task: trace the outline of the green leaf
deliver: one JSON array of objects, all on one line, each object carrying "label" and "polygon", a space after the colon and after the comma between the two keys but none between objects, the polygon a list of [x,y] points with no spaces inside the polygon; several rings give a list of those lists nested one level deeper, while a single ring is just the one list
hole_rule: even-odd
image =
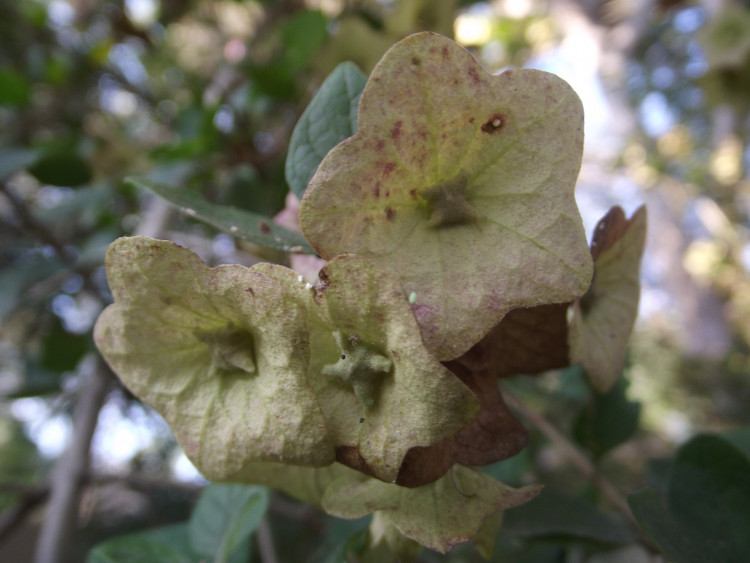
[{"label": "green leaf", "polygon": [[[747,532],[750,528],[750,460],[734,446],[721,437],[705,435],[694,438],[680,448],[676,456],[668,493],[669,508],[677,518],[702,536],[716,551],[716,560],[727,561],[745,559],[750,551],[750,536]],[[705,518],[709,513],[712,518]]]},{"label": "green leaf", "polygon": [[[343,561],[349,561],[356,557],[360,556],[367,550],[368,540],[368,530],[366,525],[351,534],[351,535],[330,548],[327,552],[328,556],[324,558],[325,563],[339,563]],[[341,523],[346,521],[338,519]]]},{"label": "green leaf", "polygon": [[[177,563],[196,563],[200,561],[205,561],[205,556],[197,553],[193,549],[191,544],[193,537],[189,522],[160,527],[120,537],[101,543],[91,550],[87,559],[87,563],[122,563],[129,562],[138,563],[146,561]],[[227,563],[246,563],[250,555],[251,543],[252,538],[248,536],[236,546],[227,559]]]},{"label": "green leaf", "polygon": [[629,496],[628,501],[634,514],[646,533],[659,547],[668,558],[678,562],[720,561],[730,563],[746,562],[750,547],[750,537],[747,532],[750,527],[750,459],[730,442],[718,436],[702,435],[692,439],[678,450],[674,463],[665,504],[654,491],[645,491]]},{"label": "green leaf", "polygon": [[284,183],[279,181],[279,172],[278,167],[274,167],[273,174],[269,177],[261,176],[255,168],[247,163],[235,167],[226,182],[222,182],[221,194],[224,194],[223,204],[247,210],[252,210],[257,213],[271,217],[284,208],[285,200],[288,190]]},{"label": "green leaf", "polygon": [[149,538],[162,543],[168,545],[179,552],[184,556],[194,560],[197,556],[191,547],[191,543],[189,522],[182,522],[177,524],[173,524],[145,530],[137,535]]},{"label": "green leaf", "polygon": [[300,217],[303,233],[324,259],[347,252],[366,256],[399,278],[407,294],[414,294],[413,307],[428,349],[442,361],[458,357],[476,343],[512,309],[569,301],[585,293],[593,267],[573,193],[580,165],[583,139],[583,116],[581,102],[568,84],[552,74],[526,68],[490,76],[466,50],[447,38],[429,32],[409,36],[389,50],[371,74],[360,101],[357,133],[331,150],[319,166],[303,198]]},{"label": "green leaf", "polygon": [[361,94],[366,82],[366,77],[352,62],[345,62],[338,65],[334,71],[327,77],[297,123],[291,137],[285,171],[287,181],[292,191],[297,197],[302,198],[309,182],[325,155],[339,142],[353,135],[357,129],[357,110]]},{"label": "green leaf", "polygon": [[[11,482],[36,486],[45,478],[44,462],[36,445],[27,435],[27,431],[22,423],[11,417],[0,418],[0,430],[3,434],[4,439],[0,445],[0,478],[5,482]],[[3,511],[10,509],[14,502],[22,502],[24,487],[20,486],[3,492],[0,498],[0,506]]]},{"label": "green leaf", "polygon": [[74,369],[82,357],[89,349],[90,334],[76,334],[65,330],[59,319],[55,318],[43,340],[40,358],[40,366],[45,369],[57,372],[69,371]]},{"label": "green leaf", "polygon": [[188,537],[187,524],[177,524],[118,537],[99,544],[90,551],[87,558],[87,563],[137,563],[145,561],[167,561],[175,563],[193,563],[198,559],[187,542]]},{"label": "green leaf", "polygon": [[39,157],[40,153],[38,149],[32,149],[24,147],[9,147],[0,150],[0,181],[4,181],[13,174],[21,170],[34,163]]},{"label": "green leaf", "polygon": [[613,544],[624,544],[634,540],[633,535],[623,521],[602,511],[594,505],[578,497],[572,496],[550,488],[545,488],[534,500],[507,514],[503,526],[503,531],[512,536],[524,538],[541,537],[569,537]]},{"label": "green leaf", "polygon": [[31,88],[29,83],[25,76],[9,68],[0,69],[0,106],[12,106],[19,107],[26,106],[29,101],[31,93]]},{"label": "green leaf", "polygon": [[194,191],[179,187],[138,178],[127,178],[125,183],[153,192],[179,208],[185,213],[233,236],[238,237],[258,245],[288,252],[313,254],[314,252],[302,235],[276,224],[270,219],[255,213],[231,207],[209,203]]},{"label": "green leaf", "polygon": [[494,478],[505,483],[515,486],[520,485],[531,472],[534,465],[532,455],[529,448],[525,448],[516,455],[508,459],[489,465],[482,467],[481,470],[487,473]]},{"label": "green leaf", "polygon": [[311,59],[315,56],[327,36],[327,21],[321,12],[316,10],[298,10],[290,17],[282,19],[275,31],[279,34],[278,49],[278,54],[262,66],[251,66],[249,71],[252,78],[254,89],[277,99],[284,99],[292,97],[300,80],[300,74],[309,68]]},{"label": "green leaf", "polygon": [[346,518],[359,518],[373,511],[382,511],[381,517],[397,528],[401,533],[426,547],[444,553],[456,544],[470,540],[480,529],[487,518],[497,513],[520,505],[530,500],[539,493],[541,486],[530,486],[515,490],[476,470],[456,465],[450,474],[431,484],[416,488],[406,488],[372,479],[362,482],[355,482],[343,480],[332,483],[326,490],[323,500],[323,508],[331,515]]},{"label": "green leaf", "polygon": [[141,563],[145,561],[168,561],[172,563],[195,563],[194,559],[188,558],[169,545],[148,537],[138,536],[126,536],[100,544],[91,551],[87,559],[87,563]]},{"label": "green leaf", "polygon": [[593,390],[590,401],[582,410],[574,423],[573,434],[577,442],[587,448],[596,458],[600,458],[607,452],[626,441],[637,431],[641,407],[640,403],[628,400],[626,393],[628,382],[623,378],[619,378],[614,385],[606,394]]},{"label": "green leaf", "polygon": [[190,538],[193,549],[201,556],[212,558],[217,562],[223,562],[255,530],[265,516],[268,505],[268,491],[263,488],[238,485],[210,484],[204,491],[198,501],[190,520]]},{"label": "green leaf", "polygon": [[102,185],[80,188],[57,204],[51,207],[38,210],[35,215],[40,221],[50,224],[65,220],[70,221],[89,221],[93,222],[108,210],[108,204],[113,196],[113,191]]},{"label": "green leaf", "polygon": [[56,186],[75,187],[88,183],[92,178],[92,172],[88,162],[73,152],[61,152],[53,151],[37,160],[27,171],[42,183]]},{"label": "green leaf", "polygon": [[282,21],[280,30],[284,45],[282,56],[283,65],[291,74],[305,68],[327,36],[327,22],[323,13],[317,10],[298,10],[290,17]]},{"label": "green leaf", "polygon": [[412,448],[429,446],[448,438],[472,420],[478,413],[478,402],[472,391],[425,350],[419,327],[397,279],[378,269],[370,260],[354,255],[342,255],[333,259],[320,272],[320,283],[316,289],[315,302],[320,311],[321,324],[312,327],[310,378],[337,448],[337,460],[388,482],[396,482],[406,454]]},{"label": "green leaf", "polygon": [[731,4],[724,5],[720,10],[697,34],[697,38],[704,52],[710,70],[742,69],[750,54],[750,11],[746,6]]},{"label": "green leaf", "polygon": [[750,426],[746,426],[744,427],[738,428],[728,431],[723,434],[723,438],[730,443],[735,446],[738,450],[742,452],[750,459]]},{"label": "green leaf", "polygon": [[52,393],[59,392],[64,378],[62,373],[58,371],[51,371],[41,366],[38,357],[27,357],[23,366],[23,377],[17,382],[17,386],[13,387],[11,386],[5,391],[4,396],[15,398],[27,397],[44,395]]},{"label": "green leaf", "polygon": [[272,461],[321,466],[335,460],[329,432],[315,393],[306,380],[310,352],[306,323],[309,294],[295,272],[280,266],[259,263],[249,269],[238,265],[224,265],[210,269],[192,252],[173,243],[134,236],[116,240],[107,252],[107,276],[115,302],[100,315],[93,335],[101,353],[129,389],[158,411],[166,419],[192,463],[211,480],[228,480],[251,461]]},{"label": "green leaf", "polygon": [[48,259],[38,256],[27,256],[5,267],[0,273],[0,323],[4,320],[29,298],[25,290],[31,285],[50,276],[57,274],[70,267],[59,259]]},{"label": "green leaf", "polygon": [[628,496],[628,503],[635,517],[648,537],[654,541],[662,552],[668,559],[677,563],[701,563],[714,560],[716,554],[705,543],[698,530],[691,530],[681,525],[665,507],[658,494],[650,490],[645,490]]},{"label": "green leaf", "polygon": [[642,205],[628,221],[621,208],[615,207],[599,222],[594,233],[591,250],[594,261],[594,275],[590,287],[584,296],[573,304],[573,315],[569,329],[569,340],[571,363],[581,365],[595,388],[603,394],[614,385],[621,373],[629,337],[637,315],[640,289],[639,271],[646,238],[646,209]]}]

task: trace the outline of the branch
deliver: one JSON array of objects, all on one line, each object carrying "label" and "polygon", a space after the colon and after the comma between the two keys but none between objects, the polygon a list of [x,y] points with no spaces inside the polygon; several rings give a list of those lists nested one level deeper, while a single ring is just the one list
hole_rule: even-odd
[{"label": "branch", "polygon": [[111,373],[103,360],[99,357],[95,368],[90,375],[90,381],[82,387],[82,393],[76,404],[72,441],[57,463],[50,478],[50,499],[40,533],[34,560],[38,563],[56,563],[65,561],[71,538],[77,527],[80,495],[84,479],[87,473],[90,445],[100,410],[104,402],[111,380]]},{"label": "branch", "polygon": [[[50,486],[41,486],[15,481],[8,481],[0,483],[0,493],[20,497],[14,505],[4,510],[0,515],[0,544],[8,538],[14,531],[39,504],[46,501],[49,496]],[[119,483],[138,489],[152,489],[157,488],[161,490],[170,489],[180,493],[188,494],[196,496],[204,486],[200,484],[184,483],[167,479],[138,474],[89,474],[83,476],[81,480],[81,486],[94,487],[111,483]]]},{"label": "branch", "polygon": [[527,408],[516,398],[505,389],[503,394],[508,406],[517,411],[567,457],[570,462],[587,478],[618,511],[622,513],[646,545],[650,548],[655,549],[650,539],[646,537],[638,522],[633,515],[625,498],[605,478],[598,474],[596,469],[589,459],[572,443],[549,422],[541,415]]}]

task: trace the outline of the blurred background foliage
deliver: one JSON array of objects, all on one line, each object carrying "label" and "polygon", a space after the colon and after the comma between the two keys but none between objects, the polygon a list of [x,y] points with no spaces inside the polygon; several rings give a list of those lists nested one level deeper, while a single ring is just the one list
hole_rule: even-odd
[{"label": "blurred background foliage", "polygon": [[[750,4],[738,1],[500,0],[481,2],[450,0],[1,0],[0,5],[0,517],[0,560],[28,561],[64,480],[75,481],[67,559],[80,561],[94,544],[126,532],[187,519],[203,482],[184,457],[162,420],[119,385],[96,355],[91,339],[92,323],[110,299],[102,264],[106,246],[120,235],[141,234],[174,240],[196,250],[207,263],[252,263],[261,258],[288,264],[286,255],[265,251],[215,230],[122,179],[132,175],[179,186],[209,200],[272,217],[289,204],[283,171],[288,141],[297,119],[324,78],[340,61],[352,60],[367,74],[389,46],[409,33],[427,29],[451,36],[471,50],[491,72],[522,65],[550,70],[568,80],[582,97],[587,116],[585,153],[577,197],[589,230],[610,205],[621,204],[630,213],[643,201],[649,206],[649,237],[644,265],[641,312],[621,384],[604,396],[591,392],[578,369],[508,382],[507,389],[566,436],[623,495],[645,486],[664,491],[674,449],[700,431],[720,433],[750,425],[750,194],[748,133],[750,102]],[[542,502],[509,512],[496,547],[497,561],[650,561],[652,556],[619,521],[604,526],[610,508],[554,441],[534,430],[530,446],[517,457],[487,469],[509,484],[546,483],[551,490]],[[333,561],[364,524],[338,521],[274,494],[263,530],[281,561]],[[442,558],[423,552],[422,560],[479,561],[475,548],[466,546]],[[248,546],[250,559],[268,561],[268,546]]]}]

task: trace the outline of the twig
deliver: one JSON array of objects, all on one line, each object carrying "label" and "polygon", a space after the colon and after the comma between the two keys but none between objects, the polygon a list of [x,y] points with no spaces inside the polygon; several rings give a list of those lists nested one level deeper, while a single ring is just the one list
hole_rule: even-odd
[{"label": "twig", "polygon": [[617,510],[621,512],[646,544],[651,547],[652,543],[644,534],[638,522],[633,515],[624,497],[607,480],[597,473],[596,469],[587,457],[548,421],[541,415],[527,408],[516,398],[505,389],[503,394],[508,406],[519,412],[525,418],[559,449],[569,460],[602,494]]},{"label": "twig", "polygon": [[102,290],[94,285],[90,277],[93,267],[79,262],[76,253],[59,240],[54,233],[35,217],[29,209],[27,203],[17,196],[4,182],[0,182],[0,191],[9,202],[20,220],[18,223],[10,226],[22,235],[30,235],[39,242],[52,248],[57,256],[66,266],[72,272],[79,274],[83,278],[84,287],[90,290],[104,302],[108,301]]},{"label": "twig", "polygon": [[[29,513],[38,505],[48,498],[50,491],[50,486],[40,486],[12,481],[0,482],[0,493],[15,495],[20,497],[16,504],[0,513],[0,544],[21,524]],[[178,482],[168,479],[151,477],[147,475],[131,474],[89,474],[83,476],[81,480],[81,486],[99,486],[114,483],[122,483],[133,488],[157,488],[161,490],[170,489],[184,494],[197,496],[204,485]]]},{"label": "twig", "polygon": [[261,559],[262,563],[278,563],[278,557],[275,549],[271,527],[268,518],[264,518],[259,525],[256,531],[256,535]]},{"label": "twig", "polygon": [[5,182],[0,182],[0,191],[10,203],[18,216],[24,228],[33,234],[35,238],[54,249],[55,253],[66,263],[74,264],[76,260],[74,255],[58,241],[56,237],[41,223],[30,213],[25,203],[14,193],[9,189]]},{"label": "twig", "polygon": [[78,521],[79,501],[81,490],[88,466],[90,444],[97,421],[99,412],[104,402],[111,380],[111,373],[102,359],[98,358],[97,366],[92,370],[89,382],[82,387],[82,394],[76,404],[73,435],[71,442],[56,465],[50,479],[50,498],[36,549],[35,558],[36,563],[55,563],[65,561],[70,541]]},{"label": "twig", "polygon": [[115,483],[121,483],[129,487],[139,489],[158,489],[163,490],[170,489],[178,493],[197,496],[206,485],[199,483],[187,483],[141,474],[88,474],[85,478],[85,484],[93,486],[100,486]]}]

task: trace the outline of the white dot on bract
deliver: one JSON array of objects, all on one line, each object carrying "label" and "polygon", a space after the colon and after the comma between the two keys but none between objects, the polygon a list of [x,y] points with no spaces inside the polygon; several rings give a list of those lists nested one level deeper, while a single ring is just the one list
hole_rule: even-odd
[{"label": "white dot on bract", "polygon": [[497,118],[495,119],[494,119],[492,123],[493,127],[498,128],[502,123],[501,119]]}]

